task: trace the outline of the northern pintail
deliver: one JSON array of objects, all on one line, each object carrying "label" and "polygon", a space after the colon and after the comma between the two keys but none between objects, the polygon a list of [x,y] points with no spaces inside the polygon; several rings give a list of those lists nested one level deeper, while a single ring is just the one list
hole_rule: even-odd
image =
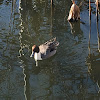
[{"label": "northern pintail", "polygon": [[56,53],[57,47],[59,44],[59,42],[55,40],[57,39],[55,38],[52,39],[48,41],[43,44],[39,45],[41,46],[33,45],[32,48],[32,53],[30,57],[34,57],[35,61],[40,60],[46,59],[52,56]]}]

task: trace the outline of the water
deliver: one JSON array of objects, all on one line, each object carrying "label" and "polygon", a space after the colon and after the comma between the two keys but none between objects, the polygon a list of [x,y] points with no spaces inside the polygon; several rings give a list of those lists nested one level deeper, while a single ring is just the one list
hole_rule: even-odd
[{"label": "water", "polygon": [[[13,2],[10,0],[1,0],[0,3],[0,61],[0,100],[99,100],[100,98],[100,69],[100,21],[98,23],[98,28],[97,30],[96,15],[96,9],[95,4],[91,4],[92,8],[91,30],[91,34],[89,34],[90,25],[89,24],[88,4],[86,0],[81,7],[81,20],[77,22],[73,23],[68,23],[67,18],[71,4],[71,0],[54,1],[55,6],[52,8],[49,1],[45,0],[41,1],[37,0],[14,0]],[[43,43],[52,38],[52,37],[56,37],[60,44],[57,51],[56,55],[48,59],[38,62],[38,67],[36,67],[34,59],[30,58],[31,50],[32,45],[35,44],[39,45]],[[81,0],[75,2],[79,5]],[[100,19],[100,14],[98,18]]]}]

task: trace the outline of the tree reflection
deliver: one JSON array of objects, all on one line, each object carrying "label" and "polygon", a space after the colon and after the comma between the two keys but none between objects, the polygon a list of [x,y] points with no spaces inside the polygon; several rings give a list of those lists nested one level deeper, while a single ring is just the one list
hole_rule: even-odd
[{"label": "tree reflection", "polygon": [[30,76],[28,66],[27,59],[23,56],[22,55],[21,59],[25,59],[21,61],[21,64],[24,66],[20,66],[23,68],[24,80],[25,84],[24,82],[24,90],[25,100],[31,100],[30,97],[31,99],[30,86],[30,81],[29,83]]},{"label": "tree reflection", "polygon": [[90,27],[89,40],[89,44],[88,48],[89,50],[89,54],[87,58],[88,70],[89,73],[91,78],[92,78],[93,81],[94,79],[95,84],[96,82],[99,90],[98,91],[99,94],[98,94],[100,97],[100,76],[99,78],[100,74],[100,37],[98,25],[98,19],[97,21],[97,31],[98,45],[98,49],[94,54],[93,52],[91,48],[92,48],[91,45],[90,40],[91,42],[91,24]]}]

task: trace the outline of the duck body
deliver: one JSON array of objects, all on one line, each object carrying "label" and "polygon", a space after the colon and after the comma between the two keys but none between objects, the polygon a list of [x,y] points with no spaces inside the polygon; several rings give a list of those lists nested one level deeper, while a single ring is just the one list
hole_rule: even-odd
[{"label": "duck body", "polygon": [[52,39],[48,41],[43,44],[39,45],[41,46],[35,46],[37,45],[32,46],[32,53],[30,57],[33,57],[34,56],[35,61],[40,60],[46,59],[52,56],[56,53],[57,49],[57,47],[59,44],[59,42],[55,40],[57,39],[55,38]]},{"label": "duck body", "polygon": [[98,5],[100,8],[100,0],[96,0],[95,4],[97,5],[97,1],[98,1]]},{"label": "duck body", "polygon": [[67,20],[70,21],[78,21],[76,20],[80,19],[80,10],[78,6],[76,5],[74,0],[72,1],[73,3],[70,9],[69,15]]}]

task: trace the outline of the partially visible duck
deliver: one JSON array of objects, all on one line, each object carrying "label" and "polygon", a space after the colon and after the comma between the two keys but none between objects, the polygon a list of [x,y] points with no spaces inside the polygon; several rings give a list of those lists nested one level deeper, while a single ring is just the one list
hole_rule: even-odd
[{"label": "partially visible duck", "polygon": [[72,4],[73,3],[70,9],[69,15],[67,20],[70,21],[78,21],[76,20],[80,19],[80,10],[78,6],[76,5],[74,0],[72,0]]},{"label": "partially visible duck", "polygon": [[30,57],[34,57],[35,61],[40,60],[46,59],[52,56],[56,53],[57,47],[59,44],[59,42],[55,40],[57,39],[55,38],[52,39],[48,41],[43,44],[39,45],[41,46],[33,45],[32,48],[32,53]]},{"label": "partially visible duck", "polygon": [[100,6],[100,0],[97,0],[96,0],[95,4],[96,3],[97,5],[97,1],[98,1],[98,6]]}]

